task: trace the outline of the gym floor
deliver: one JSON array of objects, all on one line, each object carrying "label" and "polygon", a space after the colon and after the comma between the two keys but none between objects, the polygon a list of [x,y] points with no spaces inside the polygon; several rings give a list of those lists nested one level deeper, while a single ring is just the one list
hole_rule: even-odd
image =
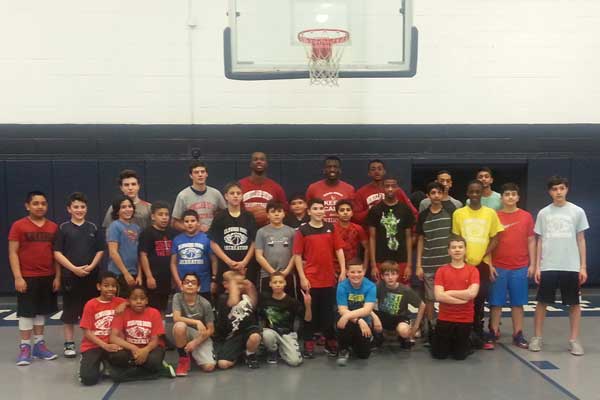
[{"label": "gym floor", "polygon": [[[60,357],[53,361],[36,360],[28,367],[17,367],[14,363],[18,342],[13,299],[0,299],[0,373],[3,398],[20,399],[43,399],[60,397],[64,399],[130,399],[134,398],[157,399],[189,397],[192,392],[196,398],[238,398],[246,400],[260,399],[265,400],[288,398],[324,399],[343,398],[347,399],[392,398],[432,399],[440,397],[465,400],[486,398],[497,399],[600,399],[599,385],[596,381],[600,365],[600,291],[584,291],[582,330],[581,339],[586,352],[585,356],[575,357],[567,352],[568,318],[560,305],[549,310],[544,332],[544,347],[542,352],[534,353],[517,348],[510,343],[511,321],[507,314],[502,321],[502,338],[494,351],[477,351],[465,361],[434,361],[419,340],[413,350],[403,350],[395,343],[387,343],[368,360],[351,360],[345,368],[337,367],[334,360],[322,354],[294,369],[281,363],[277,366],[262,364],[259,370],[250,370],[243,364],[231,370],[205,374],[194,368],[188,377],[118,384],[106,379],[96,386],[83,388],[77,380],[78,360]],[[62,353],[62,332],[57,315],[53,316],[47,329],[46,337],[49,348]],[[525,334],[529,338],[533,330],[532,303],[526,309]],[[167,361],[176,363],[176,352],[167,352]]]}]

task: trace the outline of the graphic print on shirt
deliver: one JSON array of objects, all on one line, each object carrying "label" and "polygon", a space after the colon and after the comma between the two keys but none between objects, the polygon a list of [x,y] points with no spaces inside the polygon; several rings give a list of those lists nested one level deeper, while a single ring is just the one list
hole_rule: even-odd
[{"label": "graphic print on shirt", "polygon": [[396,235],[398,232],[398,225],[400,221],[393,213],[392,209],[388,209],[387,216],[385,212],[382,215],[380,222],[383,227],[384,227],[386,232],[387,246],[390,250],[394,251],[398,250],[399,244]]},{"label": "graphic print on shirt", "polygon": [[140,344],[145,345],[149,343],[151,334],[152,322],[148,321],[138,320],[131,320],[127,322],[125,330],[128,342],[134,344]]},{"label": "graphic print on shirt", "polygon": [[363,307],[363,306],[365,302],[365,295],[361,293],[359,294],[350,293],[349,292],[347,302],[348,300],[348,309],[351,310],[355,310]]},{"label": "graphic print on shirt", "polygon": [[574,227],[572,221],[570,217],[566,215],[548,215],[545,221],[547,225],[544,235],[548,238],[569,238],[573,237]]},{"label": "graphic print on shirt", "polygon": [[111,325],[114,317],[115,311],[114,309],[111,310],[105,310],[94,314],[94,327],[95,329],[93,333],[96,336],[110,336]]},{"label": "graphic print on shirt", "polygon": [[137,241],[138,237],[138,232],[134,229],[132,229],[126,228],[124,232],[130,241]]},{"label": "graphic print on shirt", "polygon": [[183,243],[178,245],[177,250],[179,257],[178,263],[181,265],[203,265],[204,263],[205,251],[206,253],[205,245],[202,243],[198,243],[193,242],[189,243]]},{"label": "graphic print on shirt", "polygon": [[[271,193],[261,190],[251,190],[244,193],[242,199],[243,203],[246,208],[254,208],[259,207],[265,209],[267,202],[273,199],[273,195]],[[264,202],[248,202],[249,199],[261,198],[267,200]]]},{"label": "graphic print on shirt", "polygon": [[196,211],[198,215],[200,221],[213,218],[214,212],[216,205],[210,202],[206,201],[199,201],[193,203],[189,205],[188,209]]},{"label": "graphic print on shirt", "polygon": [[270,247],[274,247],[277,243],[284,247],[289,247],[289,241],[288,237],[282,237],[279,239],[272,235],[270,235],[266,237],[266,245]]},{"label": "graphic print on shirt", "polygon": [[387,292],[385,298],[381,304],[379,305],[379,309],[384,312],[394,315],[398,315],[400,310],[400,306],[402,301],[403,295],[397,293]]},{"label": "graphic print on shirt", "polygon": [[331,223],[333,223],[337,221],[336,211],[335,208],[338,201],[344,198],[344,196],[342,193],[333,191],[335,192],[326,192],[323,196],[325,216],[324,221]]},{"label": "graphic print on shirt", "polygon": [[463,224],[465,232],[465,240],[469,243],[475,243],[486,244],[488,240],[488,234],[489,230],[488,225],[486,220],[474,218],[465,219]]},{"label": "graphic print on shirt", "polygon": [[264,308],[264,312],[266,316],[267,322],[267,327],[283,326],[286,322],[290,320],[290,313],[287,309],[283,309],[279,307],[268,306]]},{"label": "graphic print on shirt", "polygon": [[239,303],[232,307],[228,315],[228,319],[230,320],[232,325],[232,329],[228,337],[232,337],[239,329],[241,322],[248,317],[253,313],[253,309],[251,301],[249,296],[243,293],[242,299]]},{"label": "graphic print on shirt", "polygon": [[54,233],[46,232],[25,232],[24,237],[25,235],[25,240],[31,242],[53,242],[54,238]]},{"label": "graphic print on shirt", "polygon": [[231,227],[224,230],[224,238],[223,238],[225,245],[223,250],[247,250],[249,241],[248,234],[248,230],[243,227]]},{"label": "graphic print on shirt", "polygon": [[163,237],[162,240],[158,240],[154,241],[154,249],[157,256],[162,257],[167,257],[171,255],[172,245],[172,241],[165,237]]},{"label": "graphic print on shirt", "polygon": [[384,193],[376,193],[371,195],[366,198],[366,204],[367,202],[368,209],[370,209],[384,199]]}]

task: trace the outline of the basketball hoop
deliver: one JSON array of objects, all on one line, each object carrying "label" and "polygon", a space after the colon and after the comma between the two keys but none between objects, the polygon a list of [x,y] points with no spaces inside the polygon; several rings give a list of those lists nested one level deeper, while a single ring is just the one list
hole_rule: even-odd
[{"label": "basketball hoop", "polygon": [[325,86],[337,86],[339,73],[340,61],[346,44],[350,38],[349,32],[341,29],[311,29],[302,31],[298,35],[298,40],[303,44],[307,54],[310,83]]}]

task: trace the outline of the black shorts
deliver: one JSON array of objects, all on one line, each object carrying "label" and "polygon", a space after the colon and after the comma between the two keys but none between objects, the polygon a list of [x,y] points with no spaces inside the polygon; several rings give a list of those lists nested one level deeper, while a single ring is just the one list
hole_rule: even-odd
[{"label": "black shorts", "polygon": [[27,285],[27,289],[25,293],[17,292],[17,317],[32,318],[38,315],[47,315],[58,311],[57,302],[57,295],[53,290],[53,284],[54,276],[48,276],[44,277],[23,277]]},{"label": "black shorts", "polygon": [[83,309],[86,303],[91,299],[98,296],[98,291],[96,286],[97,282],[97,274],[91,274],[85,277],[79,278],[74,276],[63,279],[61,283],[62,288],[63,310],[61,321],[67,324],[77,324],[82,315]]},{"label": "black shorts", "polygon": [[161,313],[165,313],[167,308],[169,299],[170,291],[164,291],[159,288],[153,290],[151,289],[147,289],[148,301],[148,306],[158,309]]},{"label": "black shorts", "polygon": [[403,322],[409,324],[410,324],[410,320],[407,316],[397,315],[399,316],[389,314],[384,312],[376,311],[376,313],[380,320],[384,330],[395,331],[398,325]]},{"label": "black shorts", "polygon": [[236,362],[244,353],[246,349],[246,344],[251,334],[256,333],[261,333],[260,327],[256,326],[250,326],[242,332],[239,332],[229,338],[217,343],[216,354],[216,359]]},{"label": "black shorts", "polygon": [[564,305],[576,305],[580,304],[580,296],[579,273],[570,271],[541,271],[541,277],[536,299],[539,302],[547,304],[553,304],[556,300],[556,290],[560,288],[562,303]]}]

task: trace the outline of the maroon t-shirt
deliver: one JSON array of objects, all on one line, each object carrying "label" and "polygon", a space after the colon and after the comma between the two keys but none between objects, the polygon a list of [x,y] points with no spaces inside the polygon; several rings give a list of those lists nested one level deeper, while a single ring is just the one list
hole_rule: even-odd
[{"label": "maroon t-shirt", "polygon": [[321,198],[324,202],[325,215],[324,222],[334,223],[337,222],[337,214],[335,208],[336,205],[339,200],[346,199],[353,202],[355,190],[353,186],[343,181],[339,180],[337,184],[333,186],[327,184],[325,179],[310,184],[306,192],[306,198],[307,202],[314,198]]},{"label": "maroon t-shirt", "polygon": [[[365,242],[368,241],[368,237],[364,229],[359,225],[351,222],[348,227],[343,228],[338,221],[334,226],[335,229],[344,243],[343,249],[346,263],[348,266],[348,262],[353,259],[358,258],[359,254],[359,250],[361,246],[361,242]],[[340,269],[336,259],[334,259],[336,271],[339,275]]]},{"label": "maroon t-shirt", "polygon": [[335,251],[344,247],[344,243],[332,224],[326,223],[320,228],[316,228],[307,223],[298,228],[294,239],[293,250],[294,255],[301,255],[304,262],[304,272],[312,287],[317,288],[333,287],[336,283],[336,279],[334,271],[334,255]]},{"label": "maroon t-shirt", "polygon": [[14,222],[10,230],[8,238],[9,241],[19,242],[18,256],[22,277],[34,277],[53,276],[56,272],[54,267],[53,248],[53,241],[58,228],[54,222],[47,219],[41,227],[33,223],[27,216]]}]

